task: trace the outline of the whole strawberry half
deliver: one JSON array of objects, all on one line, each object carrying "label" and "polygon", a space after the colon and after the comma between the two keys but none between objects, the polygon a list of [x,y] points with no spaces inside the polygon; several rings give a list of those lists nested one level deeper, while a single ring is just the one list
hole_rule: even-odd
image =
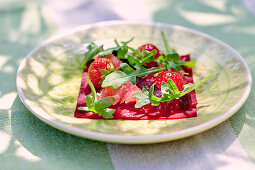
[{"label": "whole strawberry half", "polygon": [[[109,68],[114,69],[112,61],[109,59],[104,58],[100,58],[96,60],[91,63],[88,70],[88,75],[91,81],[96,88],[101,88],[101,83],[103,74],[99,69],[109,70]],[[106,66],[109,65],[108,67]]]},{"label": "whole strawberry half", "polygon": [[176,85],[180,92],[181,91],[183,90],[183,78],[178,74],[174,72],[173,72],[166,70],[168,71],[164,71],[158,74],[155,78],[155,83],[157,84],[155,84],[157,88],[161,89],[161,84],[163,81],[166,82],[169,80],[167,79],[172,79]]},{"label": "whole strawberry half", "polygon": [[[147,43],[149,44],[145,44],[140,47],[139,46],[139,51],[142,52],[143,50],[143,49],[150,52],[154,50],[158,51],[157,52],[155,56],[154,57],[154,58],[158,58],[161,54],[159,50],[155,45],[151,44]],[[159,66],[158,65],[155,61],[152,61],[148,63],[143,64],[148,68],[155,67]]]}]

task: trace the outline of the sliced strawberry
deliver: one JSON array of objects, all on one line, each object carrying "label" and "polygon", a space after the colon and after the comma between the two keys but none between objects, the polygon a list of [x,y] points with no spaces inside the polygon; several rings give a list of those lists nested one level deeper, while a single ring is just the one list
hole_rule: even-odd
[{"label": "sliced strawberry", "polygon": [[163,81],[166,82],[169,80],[167,79],[172,79],[177,86],[177,87],[181,92],[183,89],[183,78],[178,74],[174,72],[166,71],[162,71],[164,72],[159,73],[155,78],[156,87],[160,89],[161,89],[161,84]]},{"label": "sliced strawberry", "polygon": [[113,65],[112,61],[109,59],[104,58],[100,58],[96,60],[91,63],[88,70],[88,75],[91,81],[96,88],[101,88],[101,82],[102,78],[101,77],[103,76],[103,72],[102,74],[99,69],[101,69],[108,70],[107,65]]},{"label": "sliced strawberry", "polygon": [[[155,56],[154,57],[154,58],[158,58],[161,54],[159,50],[155,45],[151,44],[147,43],[149,44],[145,44],[140,47],[139,46],[139,51],[142,52],[143,50],[143,49],[150,52],[154,50],[158,51],[157,52]],[[146,63],[144,64],[147,68],[156,67],[159,65],[154,61],[149,62],[151,63]]]}]

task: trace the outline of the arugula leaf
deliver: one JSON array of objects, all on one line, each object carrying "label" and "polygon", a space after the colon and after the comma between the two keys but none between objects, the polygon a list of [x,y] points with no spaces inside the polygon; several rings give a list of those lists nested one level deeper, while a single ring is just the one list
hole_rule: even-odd
[{"label": "arugula leaf", "polygon": [[134,37],[132,38],[131,39],[127,41],[121,42],[122,45],[120,45],[118,41],[115,39],[114,41],[116,45],[116,47],[109,48],[98,53],[98,55],[103,56],[105,56],[111,54],[115,51],[117,52],[117,56],[122,59],[128,58],[126,57],[128,50],[127,44],[131,42],[134,38]]},{"label": "arugula leaf", "polygon": [[[168,97],[169,93],[170,92],[169,87],[168,87],[166,82],[162,82],[161,85],[161,89],[162,97],[160,97],[160,98],[153,95],[149,96],[152,98],[150,100],[155,102],[153,103],[159,102],[157,103],[164,101],[168,101]],[[153,88],[152,95],[154,91],[154,90]]]},{"label": "arugula leaf", "polygon": [[117,71],[121,68],[117,68],[115,69],[113,64],[111,63],[109,64],[107,64],[107,69],[99,69],[99,70],[103,75],[101,77],[102,81],[101,79],[99,83],[102,83],[106,76],[111,73],[115,71]]},{"label": "arugula leaf", "polygon": [[[183,60],[181,60],[179,55],[174,48],[170,47],[166,38],[164,32],[161,32],[161,33],[165,47],[167,54],[163,54],[157,59],[152,60],[158,63],[158,65],[168,66],[167,67],[167,68],[170,72],[172,68],[178,70],[182,70],[182,65],[183,65],[187,63]],[[191,63],[190,63],[186,65],[191,65]]]},{"label": "arugula leaf", "polygon": [[144,87],[141,92],[135,92],[132,94],[140,100],[135,104],[135,108],[139,108],[145,105],[150,103],[155,106],[156,106],[160,104],[159,100],[158,102],[156,98],[156,100],[152,97],[156,97],[157,99],[157,97],[153,95],[154,89],[155,84],[153,84],[150,88],[150,89],[148,92]]},{"label": "arugula leaf", "polygon": [[149,95],[149,93],[144,87],[141,92],[135,92],[132,94],[140,100],[135,104],[135,108],[139,108],[147,104],[151,103]]},{"label": "arugula leaf", "polygon": [[188,67],[194,67],[195,63],[194,61],[187,61],[184,65]]},{"label": "arugula leaf", "polygon": [[138,65],[135,65],[135,70],[130,67],[127,63],[122,63],[120,66],[123,71],[115,71],[107,75],[102,83],[102,87],[104,88],[105,87],[112,86],[113,89],[117,89],[118,88],[125,83],[130,81],[131,82],[134,84],[136,84],[136,77],[141,77],[151,73],[160,71],[166,69],[166,67],[161,67],[159,68],[155,67],[147,69],[142,66]]},{"label": "arugula leaf", "polygon": [[170,53],[165,56],[165,60],[170,61],[180,60],[179,54],[177,53]]},{"label": "arugula leaf", "polygon": [[161,55],[158,59],[154,59],[152,60],[158,63],[158,65],[165,66],[166,66],[169,71],[173,68],[177,70],[182,70],[182,67],[180,67],[186,63],[184,60],[180,60],[179,54],[177,53],[172,53],[174,54],[170,54],[164,55],[166,54]]},{"label": "arugula leaf", "polygon": [[152,96],[155,96],[153,95],[155,83],[150,87],[149,92],[149,98],[152,105],[156,106],[160,104],[158,101],[154,100],[153,100]]},{"label": "arugula leaf", "polygon": [[161,36],[162,36],[165,47],[168,54],[176,53],[176,50],[173,48],[169,46],[171,45],[169,45],[164,33],[165,32],[161,32]]},{"label": "arugula leaf", "polygon": [[[135,55],[140,56],[143,54],[138,50],[135,49],[129,46],[127,48],[132,51]],[[144,49],[143,48],[143,50],[144,50]]]},{"label": "arugula leaf", "polygon": [[120,66],[124,73],[127,74],[131,74],[134,70],[134,69],[130,67],[127,63],[122,63]]},{"label": "arugula leaf", "polygon": [[86,96],[86,102],[87,106],[85,107],[78,107],[78,110],[91,111],[98,114],[103,116],[106,119],[113,118],[113,115],[112,115],[115,111],[115,109],[113,109],[107,108],[113,104],[114,103],[108,100],[112,100],[115,101],[115,98],[111,96],[105,97],[98,100],[98,96],[96,92],[95,88],[93,84],[87,76],[85,76],[86,80],[87,80],[89,85],[91,89],[91,93],[90,94]]},{"label": "arugula leaf", "polygon": [[116,51],[120,48],[118,47],[111,47],[113,48],[109,48],[98,53],[98,55],[103,56],[109,55],[113,53],[113,51]]},{"label": "arugula leaf", "polygon": [[94,59],[92,58],[100,52],[103,51],[103,45],[99,46],[97,45],[93,42],[91,43],[87,46],[88,52],[85,53],[85,56],[82,62],[81,63],[80,67],[83,68],[84,68],[89,60]]},{"label": "arugula leaf", "polygon": [[135,106],[137,108],[139,108],[145,105],[150,103],[153,105],[157,105],[161,102],[169,101],[183,96],[190,92],[204,83],[211,78],[217,74],[217,73],[214,72],[209,75],[196,84],[191,84],[191,83],[184,85],[184,89],[183,91],[179,91],[176,85],[172,79],[169,79],[166,84],[166,82],[162,82],[161,85],[161,89],[162,97],[157,97],[153,95],[154,89],[154,83],[151,87],[150,90],[146,92],[143,89],[142,92],[137,92],[133,93],[139,100]]},{"label": "arugula leaf", "polygon": [[130,49],[133,53],[128,55],[128,60],[129,64],[133,66],[137,64],[137,65],[141,65],[141,67],[144,63],[148,63],[154,60],[154,56],[156,55],[157,51],[157,50],[153,49],[155,50],[149,51],[142,49],[142,52],[131,47],[128,47],[128,49]]},{"label": "arugula leaf", "polygon": [[154,56],[156,55],[157,51],[156,49],[155,49],[151,51],[146,51],[145,49],[142,58],[141,56],[142,59],[141,64],[148,63],[152,61],[153,59],[154,61]]},{"label": "arugula leaf", "polygon": [[111,109],[107,108],[105,109],[99,109],[100,114],[106,119],[114,118],[113,117],[113,115],[112,115],[115,111],[115,109]]},{"label": "arugula leaf", "polygon": [[127,44],[131,42],[134,38],[133,36],[130,40],[126,41],[122,41],[121,43],[122,45],[119,44],[117,40],[115,40],[116,46],[117,44],[117,49],[114,51],[117,51],[117,56],[122,59],[127,59],[128,53],[128,48]]},{"label": "arugula leaf", "polygon": [[80,68],[84,68],[89,60],[93,59],[96,54],[97,56],[97,54],[103,57],[104,56],[111,54],[115,51],[117,51],[117,53],[118,57],[122,59],[126,59],[127,58],[128,48],[127,44],[131,42],[134,38],[134,37],[127,41],[121,42],[122,45],[119,44],[117,40],[115,40],[115,42],[117,46],[115,47],[109,48],[104,50],[103,45],[99,46],[94,43],[95,42],[90,43],[87,47],[88,51],[85,54],[85,56],[82,62],[81,63]]},{"label": "arugula leaf", "polygon": [[85,77],[87,81],[89,86],[90,86],[91,90],[91,91],[90,95],[86,95],[90,97],[94,100],[94,102],[98,100],[98,96],[97,95],[96,90],[93,84],[90,80],[88,76],[85,76]]},{"label": "arugula leaf", "polygon": [[126,41],[122,41],[120,42],[124,45],[122,46],[127,46],[127,44],[134,40],[134,38],[133,36],[130,40]]},{"label": "arugula leaf", "polygon": [[181,96],[179,97],[181,97],[190,92],[204,83],[211,78],[217,74],[215,71],[214,73],[212,73],[208,76],[206,77],[196,84],[191,84],[191,83],[184,85],[184,90],[182,92]]},{"label": "arugula leaf", "polygon": [[137,64],[137,65],[141,65],[141,63],[140,58],[139,58],[134,55],[128,55],[128,58],[127,59],[129,64],[133,66]]}]

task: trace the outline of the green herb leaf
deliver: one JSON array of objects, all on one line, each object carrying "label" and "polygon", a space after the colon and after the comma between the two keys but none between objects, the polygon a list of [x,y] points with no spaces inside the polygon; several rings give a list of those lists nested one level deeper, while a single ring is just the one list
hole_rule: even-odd
[{"label": "green herb leaf", "polygon": [[93,106],[93,97],[91,95],[87,95],[86,98],[86,103],[88,107],[89,108]]},{"label": "green herb leaf", "polygon": [[161,85],[161,89],[162,97],[157,97],[153,95],[154,89],[154,83],[151,87],[149,91],[145,92],[144,90],[141,92],[137,92],[133,93],[139,100],[135,106],[137,108],[139,108],[145,105],[150,103],[153,105],[157,105],[161,102],[169,101],[183,96],[190,92],[204,83],[211,78],[217,74],[217,73],[214,72],[200,81],[199,83],[195,84],[191,84],[191,83],[184,85],[184,89],[183,91],[179,91],[176,85],[173,80],[170,79],[166,82],[168,83],[162,82]]},{"label": "green herb leaf", "polygon": [[170,53],[172,54],[168,54],[165,56],[165,60],[168,61],[173,61],[178,60],[176,61],[180,60],[179,54],[177,53]]},{"label": "green herb leaf", "polygon": [[128,55],[128,59],[127,57],[128,61],[128,63],[133,66],[136,65],[141,65],[141,59],[137,57],[134,55]]},{"label": "green herb leaf", "polygon": [[161,98],[159,98],[153,95],[154,89],[155,84],[153,84],[150,88],[148,92],[144,87],[141,92],[135,92],[133,93],[134,95],[135,96],[140,100],[136,103],[135,108],[139,108],[145,105],[150,103],[155,106],[159,105],[161,100]]},{"label": "green herb leaf", "polygon": [[161,36],[162,36],[165,47],[168,54],[176,53],[175,49],[170,47],[170,46],[165,36],[164,32],[161,32]]},{"label": "green herb leaf", "polygon": [[141,64],[147,63],[151,62],[154,58],[155,54],[156,56],[157,50],[155,50],[155,49],[151,51],[147,51],[145,50],[142,57],[141,56],[142,60]]},{"label": "green herb leaf", "polygon": [[127,41],[121,42],[122,45],[119,44],[117,40],[115,40],[115,42],[117,46],[115,47],[109,48],[104,50],[103,47],[103,45],[99,46],[97,45],[93,42],[90,44],[89,44],[87,48],[88,50],[85,54],[85,56],[82,62],[81,63],[80,67],[83,68],[85,67],[89,60],[93,59],[96,54],[100,55],[102,57],[113,53],[113,51],[117,51],[117,53],[118,57],[122,59],[126,59],[127,57],[128,52],[128,48],[127,44],[131,42],[134,38],[131,38],[131,39]]},{"label": "green herb leaf", "polygon": [[91,89],[91,93],[90,94],[86,96],[86,102],[87,106],[85,107],[78,107],[78,110],[91,111],[98,114],[103,116],[103,117],[107,119],[112,118],[113,118],[113,115],[112,115],[115,111],[115,109],[113,109],[107,108],[113,104],[114,103],[108,100],[112,100],[115,101],[115,98],[111,96],[105,97],[98,100],[98,96],[96,92],[95,88],[93,84],[87,76],[85,76],[86,80],[87,80],[89,85]]},{"label": "green herb leaf", "polygon": [[135,108],[139,108],[147,104],[151,103],[150,101],[149,94],[149,93],[144,87],[141,92],[135,92],[132,94],[140,100],[135,104]]},{"label": "green herb leaf", "polygon": [[167,85],[170,91],[170,95],[169,93],[168,98],[172,99],[170,100],[180,97],[181,92],[180,92],[178,88],[172,79],[170,79],[167,81]]},{"label": "green herb leaf", "polygon": [[97,105],[98,103],[98,107],[104,109],[102,108],[106,108],[112,105],[113,102],[109,101],[110,99],[114,101],[115,101],[115,98],[111,96],[107,96],[109,97],[105,97],[99,100],[98,99]]},{"label": "green herb leaf", "polygon": [[94,59],[92,58],[100,52],[103,51],[103,45],[100,46],[96,45],[93,41],[92,43],[88,45],[87,50],[88,48],[88,52],[85,53],[85,56],[82,62],[81,63],[80,67],[83,68],[84,68],[89,60]]},{"label": "green herb leaf", "polygon": [[101,79],[99,83],[102,83],[106,76],[111,73],[115,71],[117,71],[121,68],[117,68],[115,69],[113,64],[111,63],[109,64],[107,64],[107,69],[99,69],[99,70],[103,75],[101,77],[102,81]]},{"label": "green herb leaf", "polygon": [[131,73],[129,74],[128,72],[128,74],[122,71],[116,71],[106,76],[104,81],[102,83],[102,87],[104,88],[110,86],[112,86],[113,89],[117,89],[118,88],[123,84],[130,81],[131,82],[134,84],[136,84],[136,78],[135,74]]},{"label": "green herb leaf", "polygon": [[157,96],[154,96],[153,94],[154,90],[154,88],[155,84],[154,84],[150,87],[149,92],[149,98],[152,105],[156,106],[160,104],[157,100],[153,99],[153,96],[155,97]]},{"label": "green herb leaf", "polygon": [[119,43],[116,38],[114,41],[117,47],[120,47]]},{"label": "green herb leaf", "polygon": [[109,119],[113,118],[113,114],[115,111],[115,109],[111,109],[108,108],[104,109],[98,109],[98,113],[99,111],[100,113],[105,119]]},{"label": "green herb leaf", "polygon": [[122,70],[125,74],[131,74],[134,70],[134,69],[130,67],[127,63],[122,63],[120,66]]},{"label": "green herb leaf", "polygon": [[133,48],[129,46],[127,48],[132,51],[135,55],[139,56],[143,55],[142,54],[140,51]]},{"label": "green herb leaf", "polygon": [[85,76],[85,77],[87,81],[89,86],[90,86],[91,90],[91,91],[90,95],[86,95],[93,98],[94,102],[98,100],[98,96],[97,95],[96,90],[93,84],[90,80],[88,76]]},{"label": "green herb leaf", "polygon": [[88,107],[78,107],[78,110],[86,111],[90,111]]},{"label": "green herb leaf", "polygon": [[131,82],[134,84],[136,84],[136,77],[141,77],[148,74],[166,69],[166,67],[156,68],[157,67],[147,69],[147,68],[142,67],[144,66],[136,65],[134,66],[136,70],[133,69],[125,63],[122,63],[120,66],[123,71],[115,71],[107,75],[102,83],[102,88],[110,86],[114,89],[116,89],[118,88],[125,83],[130,81]]},{"label": "green herb leaf", "polygon": [[194,67],[195,66],[195,62],[193,61],[187,61],[185,64],[185,66],[190,67]]},{"label": "green herb leaf", "polygon": [[131,42],[134,38],[133,36],[130,40],[126,41],[122,41],[121,44],[123,45],[119,45],[118,41],[116,39],[115,42],[118,48],[116,51],[117,51],[117,56],[122,59],[127,59],[128,55],[128,48],[127,44]]},{"label": "green herb leaf", "polygon": [[195,89],[203,84],[208,80],[217,74],[218,73],[214,72],[212,73],[208,76],[206,77],[196,84],[191,84],[191,83],[184,85],[184,89],[181,94],[180,97],[183,96],[188,93]]},{"label": "green herb leaf", "polygon": [[124,45],[122,46],[127,46],[127,44],[134,40],[134,37],[133,37],[127,41],[124,41],[120,42]]},{"label": "green herb leaf", "polygon": [[166,66],[169,71],[171,71],[172,68],[178,70],[182,70],[182,65],[186,64],[187,63],[183,60],[180,60],[180,56],[179,55],[176,51],[176,50],[170,47],[164,33],[162,31],[161,33],[162,37],[165,47],[167,54],[163,54],[158,58],[152,60],[158,63],[158,65],[161,65]]},{"label": "green herb leaf", "polygon": [[109,55],[113,53],[113,51],[116,51],[120,48],[118,47],[111,47],[113,48],[109,48],[105,50],[98,53],[98,55],[103,56]]},{"label": "green herb leaf", "polygon": [[178,70],[182,70],[182,67],[180,67],[186,63],[184,60],[180,60],[180,58],[178,54],[176,53],[172,53],[174,54],[163,55],[165,54],[161,55],[158,59],[154,59],[152,60],[156,62],[160,65],[166,66],[169,71],[171,71],[172,68]]},{"label": "green herb leaf", "polygon": [[133,65],[138,65],[142,66],[144,63],[148,63],[154,60],[154,56],[156,55],[157,51],[158,50],[147,51],[143,49],[142,52],[131,47],[128,47],[128,49],[130,49],[133,53],[128,55],[128,58],[127,58],[130,65],[135,66]]}]

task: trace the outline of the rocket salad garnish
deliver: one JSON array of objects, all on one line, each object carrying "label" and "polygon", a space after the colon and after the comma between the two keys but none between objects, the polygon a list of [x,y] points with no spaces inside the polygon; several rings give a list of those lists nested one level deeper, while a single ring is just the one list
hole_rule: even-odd
[{"label": "rocket salad garnish", "polygon": [[169,79],[166,84],[166,82],[162,82],[161,87],[161,91],[162,97],[156,97],[154,94],[153,96],[154,88],[155,83],[151,86],[149,92],[144,88],[143,87],[142,92],[137,92],[133,94],[140,100],[136,103],[135,107],[138,108],[150,103],[155,106],[160,104],[160,102],[163,102],[172,100],[183,96],[190,92],[204,83],[209,79],[216,75],[216,73],[212,73],[199,82],[200,83],[194,84],[190,83],[183,86],[185,88],[181,91],[179,91],[176,85],[173,80]]},{"label": "rocket salad garnish", "polygon": [[[114,114],[116,110],[111,108],[118,103],[135,103],[133,108],[141,108],[150,104],[152,106],[158,106],[165,102],[180,98],[189,93],[209,79],[213,77],[216,73],[211,74],[196,84],[188,83],[185,75],[190,74],[183,70],[183,67],[187,69],[194,66],[195,62],[193,61],[185,61],[169,44],[163,32],[162,31],[162,36],[165,47],[165,53],[161,53],[159,49],[154,44],[145,44],[137,49],[134,48],[129,45],[134,38],[124,42],[115,41],[116,46],[107,49],[103,49],[103,45],[99,46],[94,43],[89,44],[87,48],[88,50],[83,61],[82,60],[81,67],[83,68],[87,65],[89,61],[93,59],[95,60],[89,65],[88,72],[88,76],[85,77],[91,90],[90,94],[86,96],[86,106],[78,107],[78,110],[85,111],[90,111],[103,116],[104,119],[114,118]],[[147,88],[141,87],[137,88],[139,83]],[[154,92],[156,92],[161,95],[154,95]],[[130,88],[128,92],[126,88]],[[184,85],[184,79],[186,82]],[[192,79],[192,74],[190,75]]]},{"label": "rocket salad garnish", "polygon": [[85,111],[91,111],[97,114],[99,114],[103,116],[103,117],[107,119],[109,118],[113,118],[112,114],[116,111],[113,109],[107,108],[113,104],[113,102],[109,101],[110,99],[114,101],[115,99],[115,98],[110,96],[99,99],[98,100],[98,95],[96,92],[95,88],[93,84],[87,76],[85,76],[86,80],[87,80],[89,85],[91,89],[91,94],[87,95],[86,97],[86,101],[87,107],[80,107],[77,109]]}]

